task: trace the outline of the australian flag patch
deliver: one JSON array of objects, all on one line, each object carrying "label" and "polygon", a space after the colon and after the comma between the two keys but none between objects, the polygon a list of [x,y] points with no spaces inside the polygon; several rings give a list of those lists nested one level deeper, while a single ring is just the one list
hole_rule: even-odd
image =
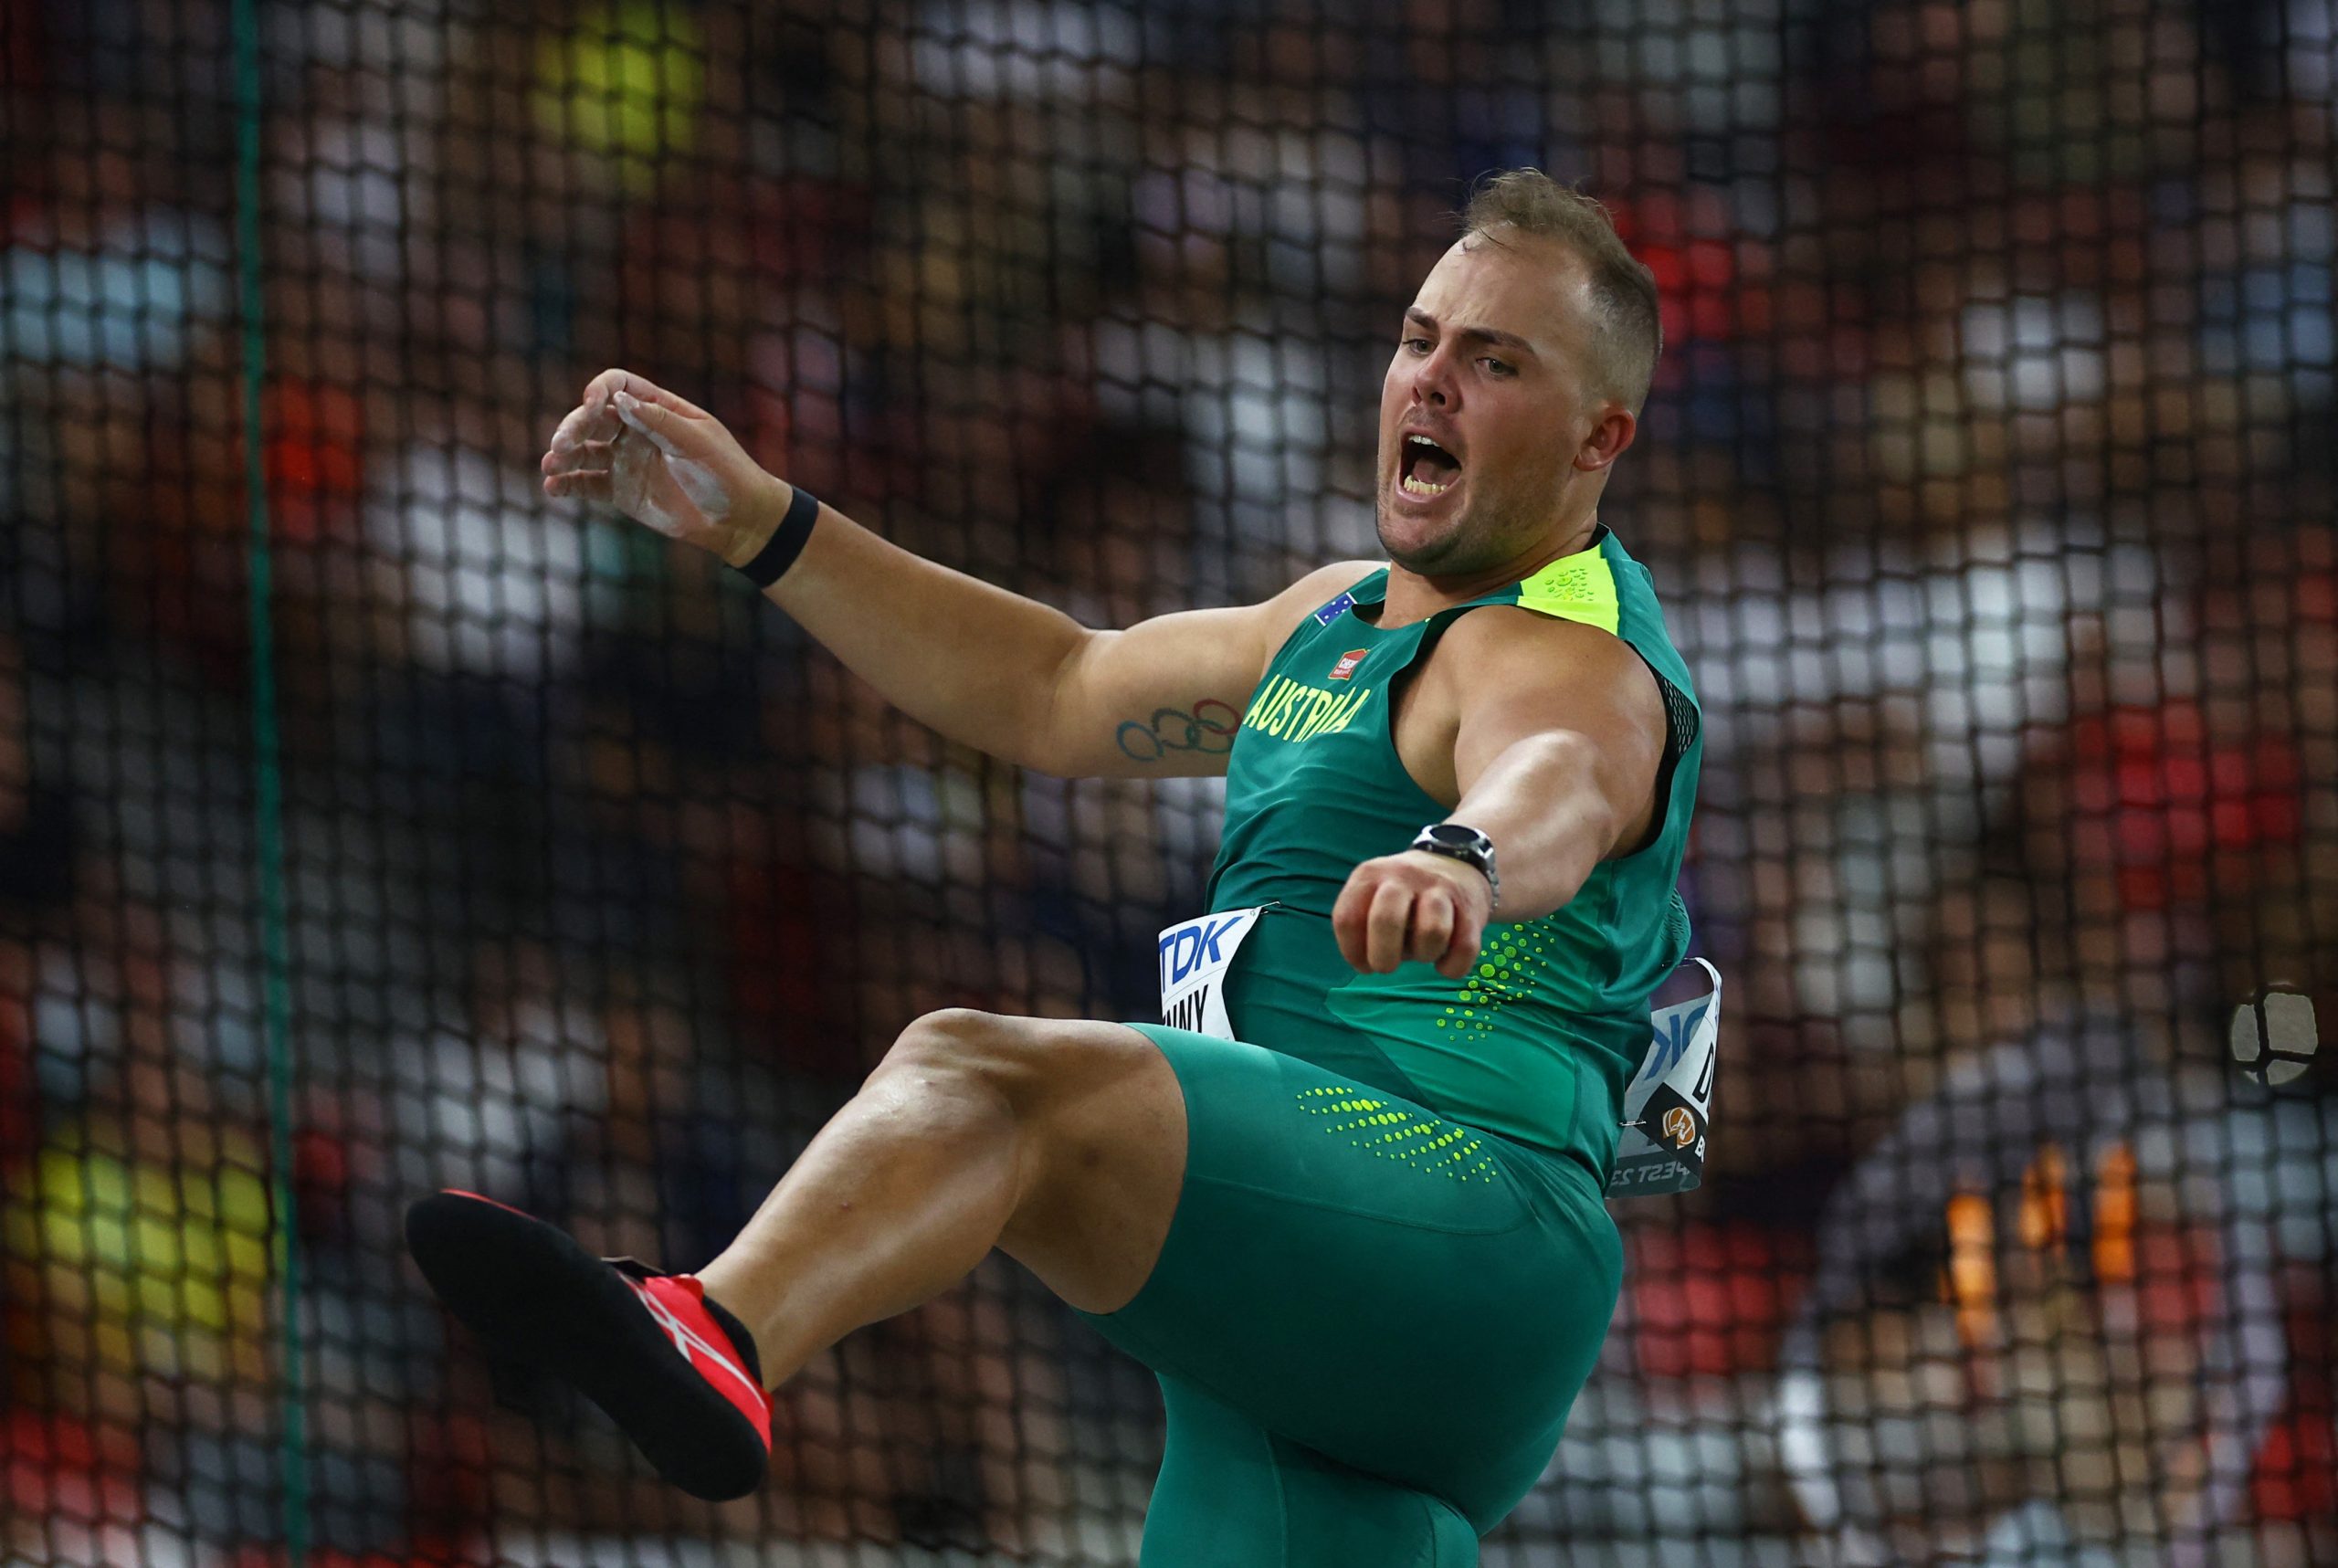
[{"label": "australian flag patch", "polygon": [[1344,592],[1314,612],[1314,617],[1321,625],[1329,626],[1352,608],[1355,602],[1352,593]]}]

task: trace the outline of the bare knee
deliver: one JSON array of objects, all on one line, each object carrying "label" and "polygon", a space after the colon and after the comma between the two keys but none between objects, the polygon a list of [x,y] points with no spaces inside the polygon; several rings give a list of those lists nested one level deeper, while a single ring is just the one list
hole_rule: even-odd
[{"label": "bare knee", "polygon": [[981,1097],[998,1105],[1024,1124],[1038,1124],[1053,1119],[1063,1108],[1108,1088],[1157,1052],[1140,1034],[1113,1026],[1014,1016],[953,1007],[925,1015],[905,1028],[871,1078],[869,1085],[917,1086]]},{"label": "bare knee", "polygon": [[863,1091],[974,1102],[990,1111],[1015,1112],[1013,1056],[1008,1032],[1016,1020],[968,1008],[948,1008],[915,1019],[901,1034],[868,1080]]},{"label": "bare knee", "polygon": [[1075,1307],[1102,1312],[1124,1304],[1148,1277],[1174,1211],[1185,1169],[1186,1130],[1183,1092],[1165,1058],[1142,1032],[1116,1024],[1013,1016],[950,1008],[921,1017],[904,1030],[861,1091],[864,1109],[898,1121],[895,1130],[943,1142],[995,1139],[1013,1151],[1012,1209],[997,1243]]},{"label": "bare knee", "polygon": [[981,1071],[993,1065],[1003,1028],[1016,1020],[970,1008],[957,1007],[931,1012],[911,1022],[898,1037],[877,1069],[879,1073],[911,1071]]}]

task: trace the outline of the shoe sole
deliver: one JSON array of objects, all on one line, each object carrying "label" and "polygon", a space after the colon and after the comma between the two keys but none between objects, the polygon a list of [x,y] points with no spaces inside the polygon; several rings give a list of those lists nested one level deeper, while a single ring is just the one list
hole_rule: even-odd
[{"label": "shoe sole", "polygon": [[455,1316],[499,1352],[540,1367],[569,1382],[610,1416],[665,1480],[707,1500],[731,1500],[758,1490],[768,1472],[769,1452],[749,1419],[690,1364],[616,1271],[553,1226],[485,1199],[442,1193],[414,1203],[405,1219],[407,1247],[433,1289]]}]

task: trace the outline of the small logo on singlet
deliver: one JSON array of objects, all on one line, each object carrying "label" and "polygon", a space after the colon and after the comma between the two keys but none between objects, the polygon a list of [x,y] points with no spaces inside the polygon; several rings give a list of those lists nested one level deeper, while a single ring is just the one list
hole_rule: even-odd
[{"label": "small logo on singlet", "polygon": [[1346,651],[1331,670],[1327,679],[1346,681],[1367,655],[1368,649],[1357,648]]},{"label": "small logo on singlet", "polygon": [[1314,617],[1321,625],[1329,626],[1354,605],[1353,594],[1344,592],[1314,612]]}]

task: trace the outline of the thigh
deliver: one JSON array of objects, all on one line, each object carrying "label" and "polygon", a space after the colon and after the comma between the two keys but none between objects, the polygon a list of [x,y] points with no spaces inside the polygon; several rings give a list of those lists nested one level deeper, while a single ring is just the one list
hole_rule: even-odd
[{"label": "thigh", "polygon": [[1272,1432],[1359,1470],[1447,1498],[1480,1530],[1490,1528],[1537,1479],[1603,1340],[1620,1279],[1620,1244],[1588,1174],[1396,1098],[1268,1049],[1147,1027],[1177,1075],[1185,1098],[1188,1134],[1185,1177],[1173,1223],[1145,1286],[1122,1311],[1090,1321],[1159,1373],[1204,1389]]},{"label": "thigh", "polygon": [[1162,1469],[1147,1511],[1140,1568],[1471,1568],[1479,1560],[1476,1532],[1455,1509],[1436,1497],[1360,1472],[1268,1431],[1232,1407],[1188,1384],[1164,1378],[1167,1438]]}]

